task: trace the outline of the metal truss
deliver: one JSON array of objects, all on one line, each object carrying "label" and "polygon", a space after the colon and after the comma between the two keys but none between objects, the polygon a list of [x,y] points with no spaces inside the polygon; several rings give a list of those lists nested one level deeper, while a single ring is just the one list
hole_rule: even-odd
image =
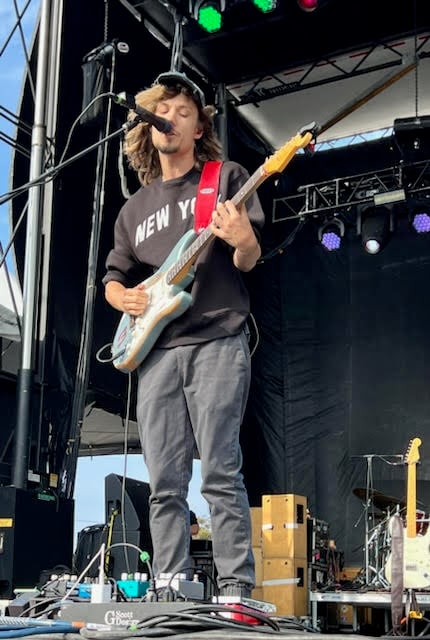
[{"label": "metal truss", "polygon": [[279,222],[311,216],[328,218],[348,213],[354,207],[370,204],[390,204],[399,200],[412,199],[430,198],[430,159],[411,163],[402,163],[376,171],[344,177],[335,178],[329,181],[299,186],[298,193],[294,195],[273,199],[272,222]]},{"label": "metal truss", "polygon": [[[322,58],[303,65],[300,69],[290,69],[277,74],[266,73],[256,78],[252,83],[248,83],[244,92],[239,96],[237,91],[232,91],[233,96],[232,101],[237,108],[247,104],[257,104],[270,99],[329,84],[343,80],[357,77],[377,71],[401,68],[405,63],[405,52],[396,44],[378,42],[358,55],[339,54],[339,59],[331,58]],[[409,52],[410,56],[414,55],[418,61],[430,57],[430,34],[423,34],[416,45],[416,49],[413,53]],[[320,74],[323,67],[324,73]]]}]

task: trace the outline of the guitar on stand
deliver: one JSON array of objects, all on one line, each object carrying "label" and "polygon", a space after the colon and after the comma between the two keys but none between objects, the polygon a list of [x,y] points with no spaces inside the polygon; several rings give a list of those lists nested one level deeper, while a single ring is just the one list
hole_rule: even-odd
[{"label": "guitar on stand", "polygon": [[[420,438],[416,437],[410,441],[405,457],[405,462],[408,466],[407,473],[407,489],[406,522],[403,532],[403,588],[422,589],[430,586],[430,534],[428,526],[424,535],[417,534],[416,485],[416,467],[419,460],[419,448],[422,442]],[[390,554],[385,565],[385,575],[390,584],[392,575],[392,554]]]}]

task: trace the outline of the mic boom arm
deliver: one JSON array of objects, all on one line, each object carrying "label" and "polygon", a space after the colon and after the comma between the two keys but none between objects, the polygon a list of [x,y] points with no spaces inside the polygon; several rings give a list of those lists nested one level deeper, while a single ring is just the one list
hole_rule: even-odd
[{"label": "mic boom arm", "polygon": [[156,115],[152,112],[136,104],[134,98],[131,94],[124,92],[117,94],[110,94],[110,96],[117,104],[135,112],[141,120],[148,123],[153,126],[159,131],[163,133],[169,133],[173,128],[170,121]]}]

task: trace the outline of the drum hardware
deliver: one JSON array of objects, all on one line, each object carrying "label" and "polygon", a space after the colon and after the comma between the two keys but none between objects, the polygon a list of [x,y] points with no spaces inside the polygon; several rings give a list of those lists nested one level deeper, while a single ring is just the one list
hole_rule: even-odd
[{"label": "drum hardware", "polygon": [[[364,502],[368,500],[372,503],[374,507],[383,512],[387,511],[387,509],[392,510],[398,507],[402,511],[406,511],[406,501],[392,496],[388,496],[379,491],[373,489],[355,488],[353,490],[353,494]],[[424,503],[417,500],[416,502],[418,506],[425,507]]]},{"label": "drum hardware", "polygon": [[388,496],[374,489],[357,488],[353,490],[354,495],[363,501],[369,500],[374,507],[383,512],[396,508],[397,506],[402,509],[406,507],[406,503],[403,501],[391,496]]},{"label": "drum hardware", "polygon": [[387,510],[387,515],[385,519],[378,524],[374,529],[369,531],[369,537],[367,542],[368,548],[368,579],[367,584],[385,588],[389,586],[389,584],[385,577],[384,572],[386,561],[391,548],[391,535],[389,526],[389,522],[391,518],[391,514]]},{"label": "drum hardware", "polygon": [[[388,461],[388,456],[377,456],[373,455],[359,456],[366,458],[367,466],[366,488],[359,488],[353,489],[353,494],[363,502],[363,512],[355,525],[355,527],[364,515],[365,533],[365,541],[364,545],[365,563],[364,571],[365,585],[369,587],[373,585],[374,588],[390,588],[391,584],[386,575],[387,562],[391,554],[391,522],[394,515],[399,513],[406,527],[407,504],[405,500],[390,496],[372,488],[372,461],[373,457],[379,457],[389,464],[404,464]],[[427,535],[430,519],[429,514],[423,509],[416,508],[416,536],[423,536]],[[416,501],[417,506],[424,507],[424,503]],[[391,456],[395,458],[403,458],[403,456]]]},{"label": "drum hardware", "polygon": [[[364,549],[364,556],[365,584],[380,587],[387,587],[388,583],[383,574],[383,570],[390,543],[389,532],[387,524],[393,512],[400,509],[400,505],[405,506],[397,498],[383,494],[373,488],[373,459],[378,458],[391,465],[398,465],[403,464],[403,456],[397,455],[389,455],[368,454],[358,457],[366,459],[366,488],[355,488],[352,493],[363,502],[363,512],[356,524],[364,517],[365,534]],[[375,510],[382,512],[382,521],[381,516]]]}]

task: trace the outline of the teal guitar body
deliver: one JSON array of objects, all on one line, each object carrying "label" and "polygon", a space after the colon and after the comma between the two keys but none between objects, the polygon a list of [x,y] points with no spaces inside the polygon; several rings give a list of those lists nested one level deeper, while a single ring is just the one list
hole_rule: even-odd
[{"label": "teal guitar body", "polygon": [[149,303],[147,309],[142,315],[134,317],[127,314],[123,314],[115,333],[111,349],[113,360],[115,367],[125,372],[130,372],[137,368],[151,350],[162,331],[171,321],[184,313],[191,304],[191,295],[185,290],[194,278],[194,266],[184,267],[182,272],[176,275],[172,284],[171,279],[175,270],[171,271],[198,235],[192,230],[185,234],[175,246],[160,268],[154,274],[144,281],[145,288],[149,296]]}]

